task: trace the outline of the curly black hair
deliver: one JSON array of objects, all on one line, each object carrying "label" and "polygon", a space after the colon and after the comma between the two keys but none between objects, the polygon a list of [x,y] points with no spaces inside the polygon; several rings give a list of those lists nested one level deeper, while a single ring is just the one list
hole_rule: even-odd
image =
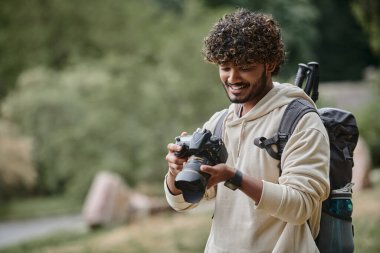
[{"label": "curly black hair", "polygon": [[272,74],[277,74],[285,59],[285,50],[281,35],[280,29],[278,24],[271,15],[260,13],[252,12],[246,9],[239,9],[233,13],[228,14],[221,18],[213,27],[208,35],[204,40],[203,54],[206,60],[217,65],[231,63],[237,66],[250,64],[255,62],[260,63],[271,63],[275,64],[275,68]]}]

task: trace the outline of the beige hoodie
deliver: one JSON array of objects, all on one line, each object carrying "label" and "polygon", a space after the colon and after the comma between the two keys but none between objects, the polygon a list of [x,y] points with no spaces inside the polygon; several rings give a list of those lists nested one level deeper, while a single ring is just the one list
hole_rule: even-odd
[{"label": "beige hoodie", "polygon": [[[229,108],[228,114],[225,120],[224,141],[229,153],[227,164],[232,167],[240,169],[244,174],[263,180],[263,191],[260,202],[256,203],[239,190],[233,191],[220,184],[217,187],[217,195],[215,189],[210,189],[206,192],[205,199],[216,198],[213,222],[205,252],[220,253],[281,252],[318,252],[313,238],[318,234],[321,206],[321,202],[328,197],[329,189],[329,146],[327,133],[318,115],[314,113],[308,113],[299,122],[294,132],[286,145],[281,159],[282,173],[279,178],[278,161],[272,158],[266,151],[254,145],[254,139],[263,136],[269,138],[275,135],[278,129],[281,118],[286,107],[292,100],[298,97],[310,99],[302,90],[293,85],[274,83],[274,88],[249,112],[242,117],[238,117],[238,105],[232,104]],[[169,204],[179,212],[193,208],[198,204],[189,204],[184,201],[182,195],[172,196],[165,185],[166,196]],[[205,123],[204,128],[213,130],[221,114],[217,112]]]}]

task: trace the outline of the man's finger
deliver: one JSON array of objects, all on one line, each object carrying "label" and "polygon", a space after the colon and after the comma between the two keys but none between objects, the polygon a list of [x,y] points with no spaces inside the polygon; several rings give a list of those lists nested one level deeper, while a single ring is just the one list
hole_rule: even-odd
[{"label": "man's finger", "polygon": [[213,167],[208,165],[202,165],[200,168],[202,172],[209,173],[209,174],[213,172]]},{"label": "man's finger", "polygon": [[167,146],[167,149],[172,152],[179,151],[180,151],[182,147],[173,143],[169,143]]}]

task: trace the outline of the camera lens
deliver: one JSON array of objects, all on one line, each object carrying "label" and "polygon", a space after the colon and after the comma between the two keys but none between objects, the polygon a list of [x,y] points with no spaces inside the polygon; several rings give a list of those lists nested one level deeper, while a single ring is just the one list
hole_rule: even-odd
[{"label": "camera lens", "polygon": [[185,201],[189,203],[198,203],[202,198],[205,192],[209,176],[209,175],[200,171],[200,166],[203,164],[207,164],[207,160],[206,162],[205,159],[201,159],[196,157],[191,157],[185,165],[182,171],[176,176],[175,186],[182,191]]}]

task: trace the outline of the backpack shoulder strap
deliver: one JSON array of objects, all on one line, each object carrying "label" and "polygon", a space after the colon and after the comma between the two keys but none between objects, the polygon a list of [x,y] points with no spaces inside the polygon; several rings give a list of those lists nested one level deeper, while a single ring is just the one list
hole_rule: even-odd
[{"label": "backpack shoulder strap", "polygon": [[306,114],[310,112],[314,112],[318,113],[316,109],[311,102],[303,98],[299,98],[292,101],[288,106],[285,111],[281,120],[278,132],[278,152],[281,156],[285,146],[288,140],[292,134],[300,119]]},{"label": "backpack shoulder strap", "polygon": [[[315,108],[312,103],[305,99],[301,98],[297,98],[292,101],[286,108],[281,120],[277,134],[271,138],[262,137],[254,139],[254,144],[260,148],[265,149],[271,157],[275,159],[280,160],[285,146],[288,140],[292,134],[295,128],[299,121],[306,113],[313,112],[318,112]],[[277,145],[277,152],[273,149],[272,145]]]},{"label": "backpack shoulder strap", "polygon": [[221,114],[214,129],[213,135],[219,138],[222,138],[223,136],[224,120],[227,115],[228,111],[228,109],[224,109],[221,113]]}]

